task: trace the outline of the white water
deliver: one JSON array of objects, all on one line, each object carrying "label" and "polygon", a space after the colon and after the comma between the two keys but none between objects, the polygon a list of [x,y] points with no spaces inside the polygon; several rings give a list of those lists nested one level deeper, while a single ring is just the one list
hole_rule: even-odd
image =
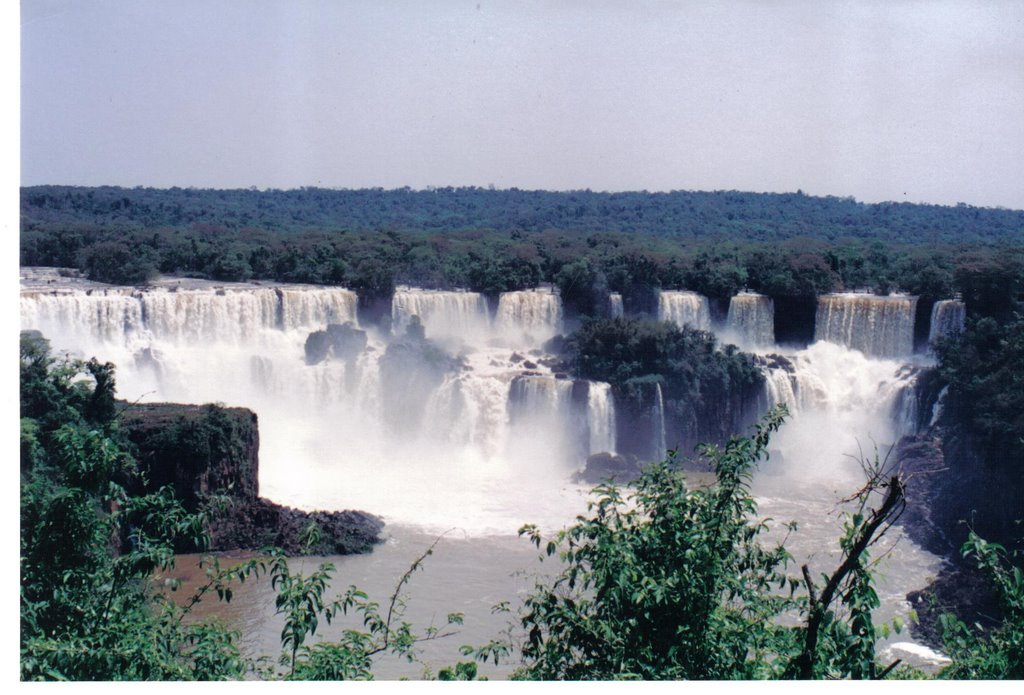
[{"label": "white water", "polygon": [[402,335],[409,324],[412,316],[419,316],[428,339],[443,339],[458,338],[476,342],[490,330],[490,318],[486,301],[482,294],[472,292],[424,290],[416,288],[400,287],[395,290],[392,302],[392,329],[395,334]]},{"label": "white water", "polygon": [[860,453],[872,458],[876,445],[882,457],[899,437],[912,431],[914,424],[905,404],[912,389],[914,374],[898,361],[869,358],[859,352],[822,340],[803,350],[783,355],[792,363],[793,373],[781,368],[769,370],[766,376],[766,399],[770,404],[784,403],[790,411],[790,419],[772,440],[773,460],[764,467],[767,474],[785,479],[816,479],[828,483],[835,492],[852,492],[863,479],[860,466],[851,456]]},{"label": "white water", "polygon": [[734,343],[740,347],[748,350],[771,347],[775,344],[774,329],[774,304],[772,299],[764,295],[748,292],[741,292],[730,299],[725,329],[722,336],[722,341]]},{"label": "white water", "polygon": [[494,323],[495,329],[502,338],[513,344],[537,346],[561,332],[562,328],[562,308],[559,296],[550,289],[536,289],[524,291],[508,292],[500,294]]},{"label": "white water", "polygon": [[655,383],[655,400],[652,414],[652,418],[656,435],[656,440],[654,444],[654,458],[657,459],[663,457],[667,451],[665,414],[663,394],[660,383]]},{"label": "white water", "polygon": [[622,297],[620,293],[610,293],[608,298],[609,304],[609,316],[612,318],[622,318],[624,315],[624,306]]},{"label": "white water", "polygon": [[711,325],[709,304],[707,298],[695,292],[676,290],[663,290],[658,293],[658,320],[671,322],[681,327],[688,324],[691,328],[710,331]]},{"label": "white water", "polygon": [[588,415],[589,453],[616,453],[616,414],[610,385],[602,382],[590,382],[588,392]]},{"label": "white water", "polygon": [[819,298],[815,326],[815,340],[837,343],[874,357],[891,358],[909,356],[913,353],[915,310],[918,297],[903,295],[876,296],[862,293],[827,294]]},{"label": "white water", "polygon": [[945,337],[963,330],[966,316],[966,306],[961,300],[943,300],[935,302],[932,308],[929,337],[929,345],[941,337]]}]

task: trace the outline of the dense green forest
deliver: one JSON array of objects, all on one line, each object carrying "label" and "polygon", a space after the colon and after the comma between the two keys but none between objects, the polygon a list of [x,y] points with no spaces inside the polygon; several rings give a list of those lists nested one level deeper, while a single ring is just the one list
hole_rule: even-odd
[{"label": "dense green forest", "polygon": [[160,272],[230,281],[256,279],[342,285],[358,291],[365,304],[390,295],[396,283],[438,288],[460,287],[491,294],[549,283],[557,284],[570,313],[599,317],[607,291],[621,292],[628,312],[650,312],[656,288],[686,288],[724,299],[745,286],[784,301],[845,289],[903,290],[921,296],[923,304],[961,292],[972,312],[1007,317],[1024,278],[1024,211],[897,204],[866,205],[846,199],[808,197],[801,194],[703,193],[626,193],[491,191],[483,189],[242,191],[35,187],[22,189],[21,264],[80,268],[95,280],[125,284],[140,283]]},{"label": "dense green forest", "polygon": [[22,213],[35,222],[184,228],[194,224],[215,224],[230,229],[261,229],[274,232],[391,230],[396,231],[451,232],[482,229],[500,232],[541,232],[551,230],[575,233],[608,231],[682,239],[718,236],[770,241],[799,237],[899,240],[910,243],[980,243],[1019,238],[1024,234],[1024,212],[1002,209],[896,203],[866,204],[847,198],[728,191],[706,192],[625,192],[496,190],[473,188],[331,190],[314,188],[291,190],[231,190],[39,186],[22,189]]}]

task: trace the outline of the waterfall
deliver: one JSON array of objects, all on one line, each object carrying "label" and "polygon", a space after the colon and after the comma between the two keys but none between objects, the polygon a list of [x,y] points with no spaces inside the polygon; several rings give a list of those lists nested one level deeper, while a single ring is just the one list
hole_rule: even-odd
[{"label": "waterfall", "polygon": [[562,329],[562,308],[560,296],[551,289],[539,289],[501,293],[495,318],[495,329],[504,337],[514,343],[528,343],[539,344],[560,333]]},{"label": "waterfall", "polygon": [[653,461],[659,461],[664,459],[667,451],[665,418],[663,394],[660,383],[656,383],[655,396],[655,400],[652,412],[652,420],[654,428],[655,440],[656,449],[652,458]]},{"label": "waterfall", "polygon": [[940,300],[933,305],[931,317],[929,337],[928,341],[930,345],[940,338],[948,336],[963,330],[966,316],[966,306],[961,300]]},{"label": "waterfall", "polygon": [[673,290],[671,291],[660,291],[658,298],[658,320],[671,322],[681,327],[685,325],[701,330],[710,330],[711,325],[709,304],[707,298],[694,292]]},{"label": "waterfall", "polygon": [[918,370],[913,367],[904,365],[894,374],[896,382],[893,387],[895,394],[892,399],[891,418],[896,438],[913,435],[917,432],[919,404],[918,391],[914,386],[918,375]]},{"label": "waterfall", "polygon": [[944,401],[948,393],[949,387],[947,384],[940,391],[932,408],[931,417],[928,424],[928,427],[932,427],[936,425],[942,416],[944,405]]},{"label": "waterfall", "polygon": [[56,331],[66,332],[86,338],[91,342],[100,341],[123,341],[142,330],[143,324],[142,304],[129,290],[97,290],[89,292],[44,292],[30,291],[22,293],[20,304],[20,321],[23,328],[36,328],[48,335]]},{"label": "waterfall", "polygon": [[573,381],[542,376],[518,376],[512,380],[508,402],[510,414],[513,420],[536,417],[542,419],[564,417],[571,409],[571,397]]},{"label": "waterfall", "polygon": [[819,296],[815,328],[815,340],[833,342],[875,357],[890,358],[910,355],[913,351],[914,326],[917,297],[895,294],[884,296],[856,293],[845,293]]},{"label": "waterfall", "polygon": [[834,478],[844,484],[854,484],[861,479],[860,469],[849,457],[859,451],[870,457],[876,444],[882,456],[901,436],[916,431],[917,398],[914,386],[919,371],[893,360],[877,359],[824,340],[800,351],[784,356],[769,356],[771,361],[762,365],[766,375],[765,396],[766,404],[785,403],[791,414],[772,443],[782,454],[787,473],[810,479]]},{"label": "waterfall", "polygon": [[616,292],[617,293],[610,293],[608,297],[608,314],[610,318],[622,318],[624,315],[624,309],[623,300],[621,294]]},{"label": "waterfall", "polygon": [[[41,330],[55,350],[116,363],[118,395],[128,401],[197,403],[216,402],[253,409],[260,422],[260,492],[276,502],[304,509],[366,509],[395,522],[413,523],[435,531],[458,526],[470,533],[509,533],[528,520],[561,525],[579,510],[564,495],[569,475],[583,464],[593,436],[595,447],[614,450],[614,407],[606,384],[596,384],[590,397],[567,379],[556,379],[538,343],[562,328],[559,295],[543,290],[503,295],[500,329],[516,338],[510,342],[490,326],[483,297],[472,293],[399,289],[392,309],[398,324],[420,315],[429,341],[412,341],[368,328],[362,349],[346,358],[306,362],[306,337],[332,323],[356,322],[357,295],[341,288],[208,282],[199,280],[165,281],[147,288],[115,288],[90,282],[54,283],[24,288],[20,302],[22,328]],[[465,343],[456,356],[429,338],[457,334]]]},{"label": "waterfall", "polygon": [[609,384],[602,382],[590,382],[588,390],[587,417],[589,437],[589,454],[602,452],[615,453],[616,439],[616,423],[614,401]]},{"label": "waterfall", "polygon": [[[115,362],[119,398],[143,402],[221,403],[252,408],[260,420],[260,495],[300,509],[363,509],[383,516],[397,538],[411,526],[434,536],[451,528],[491,549],[494,535],[512,535],[525,523],[536,523],[546,531],[562,528],[586,508],[587,497],[571,479],[588,454],[627,448],[627,436],[635,436],[637,452],[661,460],[666,452],[666,405],[661,383],[644,382],[635,429],[616,441],[616,407],[609,384],[556,378],[557,360],[541,351],[540,342],[562,328],[559,297],[550,291],[505,293],[493,327],[476,336],[470,331],[456,356],[434,341],[407,340],[366,327],[366,343],[357,354],[307,365],[304,348],[307,335],[332,323],[356,322],[356,294],[343,289],[286,285],[248,285],[182,281],[182,287],[116,288],[80,281],[23,289],[20,304],[22,329],[40,329],[55,349]],[[771,456],[754,476],[761,515],[801,524],[786,545],[819,572],[832,560],[824,549],[838,538],[836,500],[863,485],[858,466],[847,455],[887,445],[912,426],[914,369],[822,340],[804,351],[756,356],[766,373],[765,402],[786,402],[794,413],[773,437]],[[391,310],[398,323],[418,314],[430,339],[486,317],[471,293],[434,293],[403,288]],[[906,538],[887,557],[883,575],[917,580],[933,571]],[[695,306],[688,321],[678,311],[671,320],[701,323],[702,298],[692,293],[664,293],[659,303]],[[409,352],[410,378],[389,371],[387,350]],[[884,606],[903,605],[902,596],[923,582],[879,591]],[[395,404],[406,400],[418,389],[416,417],[394,418]],[[441,366],[425,386],[417,370]],[[766,493],[762,477],[777,481]],[[514,343],[495,339],[511,334]]]},{"label": "waterfall", "polygon": [[459,291],[438,291],[404,287],[398,287],[395,292],[392,301],[392,331],[398,335],[404,334],[412,316],[419,316],[428,338],[464,338],[483,335],[489,328],[490,320],[486,299],[480,293]]},{"label": "waterfall", "polygon": [[357,295],[353,292],[345,289],[329,288],[303,287],[299,288],[278,288],[277,292],[280,298],[281,312],[281,327],[285,330],[305,330],[328,323],[342,324],[346,322],[357,323]]},{"label": "waterfall", "polygon": [[573,382],[567,379],[557,379],[552,376],[515,376],[510,385],[508,400],[508,407],[510,422],[510,441],[509,460],[517,463],[526,472],[537,472],[539,468],[550,467],[550,461],[572,461],[578,466],[587,453],[583,449],[582,430],[586,423],[574,409],[572,400]]},{"label": "waterfall", "polygon": [[735,341],[741,347],[750,349],[768,347],[774,344],[774,304],[771,298],[757,293],[741,292],[731,298],[728,310],[724,340]]}]

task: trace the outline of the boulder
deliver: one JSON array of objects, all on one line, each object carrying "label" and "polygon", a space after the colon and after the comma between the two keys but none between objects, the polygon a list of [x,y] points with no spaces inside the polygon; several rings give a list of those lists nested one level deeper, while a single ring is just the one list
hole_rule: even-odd
[{"label": "boulder", "polygon": [[636,456],[622,456],[605,452],[590,455],[587,459],[585,468],[579,476],[580,481],[590,484],[597,484],[611,480],[616,483],[625,484],[631,483],[641,475],[641,467]]},{"label": "boulder", "polygon": [[344,324],[328,324],[326,330],[311,332],[308,336],[305,345],[305,357],[307,364],[312,365],[318,364],[331,357],[344,360],[354,360],[367,346],[367,337],[366,332],[357,328],[349,321]]}]

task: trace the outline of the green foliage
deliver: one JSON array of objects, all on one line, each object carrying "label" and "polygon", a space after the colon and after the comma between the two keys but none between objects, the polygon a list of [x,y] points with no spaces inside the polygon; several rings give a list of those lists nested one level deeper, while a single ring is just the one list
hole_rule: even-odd
[{"label": "green foliage", "polygon": [[185,535],[201,546],[203,518],[186,513],[167,488],[148,495],[129,496],[124,487],[137,473],[121,442],[113,411],[114,377],[111,365],[54,360],[47,345],[38,335],[22,334],[22,371],[21,589],[21,676],[27,680],[81,680],[238,678],[245,672],[232,634],[214,626],[184,625],[182,610],[153,594],[150,581],[154,570],[173,567],[175,539]]},{"label": "green foliage", "polygon": [[[880,679],[900,663],[896,661],[880,672],[875,656],[875,643],[879,633],[872,621],[872,613],[880,604],[873,582],[872,566],[869,560],[869,550],[901,515],[905,508],[904,485],[898,475],[889,477],[885,459],[880,460],[877,451],[873,460],[860,460],[868,483],[847,501],[855,503],[853,509],[843,511],[844,525],[840,542],[842,561],[831,574],[822,574],[820,591],[805,564],[802,569],[808,596],[807,619],[802,648],[791,661],[785,675],[804,679],[827,678]],[[898,633],[903,627],[897,619],[891,628]],[[883,632],[889,632],[889,626],[883,626]]]},{"label": "green foliage", "polygon": [[986,542],[972,532],[963,548],[964,558],[973,558],[994,584],[1005,613],[1001,624],[984,636],[951,615],[941,616],[945,648],[954,663],[942,670],[940,677],[950,679],[1024,679],[1024,575],[1020,567],[1012,565],[1005,549],[998,544]]},{"label": "green foliage", "polygon": [[744,679],[780,676],[795,645],[795,633],[775,621],[780,614],[798,607],[797,581],[787,578],[784,571],[790,557],[782,545],[764,548],[757,541],[766,524],[752,520],[756,505],[747,488],[755,463],[766,455],[768,436],[781,425],[782,413],[778,411],[759,428],[755,439],[734,438],[722,450],[707,448],[704,453],[712,460],[720,484],[713,488],[688,488],[682,475],[666,464],[651,466],[636,484],[635,492],[627,497],[613,484],[598,487],[589,514],[545,543],[534,526],[520,530],[550,556],[558,554],[564,567],[551,583],[540,582],[526,600],[522,623],[529,636],[522,648],[525,665],[523,677],[547,679]]},{"label": "green foliage", "polygon": [[[463,619],[458,613],[418,634],[405,619],[405,587],[435,546],[414,561],[383,606],[354,586],[333,600],[326,598],[336,568],[325,562],[309,575],[294,571],[279,551],[223,569],[215,558],[203,560],[207,581],[181,602],[166,595],[180,588],[175,580],[156,581],[173,569],[175,544],[182,540],[204,547],[204,517],[186,512],[168,487],[149,494],[129,494],[139,475],[123,444],[112,405],[115,385],[112,366],[55,359],[39,334],[21,335],[21,677],[25,680],[213,680],[252,677],[295,679],[371,679],[376,655],[389,653],[415,662],[417,644],[450,636]],[[732,438],[724,447],[706,446],[700,452],[716,471],[716,485],[692,489],[670,460],[647,470],[631,493],[612,485],[600,486],[587,514],[546,542],[534,526],[520,531],[562,563],[554,579],[539,581],[524,603],[521,677],[552,679],[744,679],[791,677],[840,678],[918,677],[918,673],[875,664],[874,645],[883,626],[874,626],[871,614],[878,604],[868,551],[902,508],[902,483],[886,478],[876,456],[866,487],[853,497],[840,543],[844,558],[818,589],[805,566],[802,580],[785,573],[791,559],[782,542],[765,548],[759,540],[768,523],[759,519],[748,484],[785,412],[771,412],[752,438]],[[982,636],[952,618],[943,618],[947,648],[955,662],[941,674],[947,678],[1024,678],[1024,576],[1001,548],[972,535],[964,550],[990,575],[1002,598],[1005,618],[1001,626]],[[237,583],[269,577],[283,621],[280,660],[253,662],[240,654],[238,633],[195,620],[192,609],[208,596],[231,602]],[[513,646],[506,639],[461,652],[483,662],[508,658]],[[460,662],[437,673],[441,680],[470,680],[479,676],[474,662]],[[345,615],[354,616],[362,626],[324,634]],[[316,547],[321,533],[314,523],[301,534],[306,547]],[[638,349],[636,361],[671,359]],[[665,340],[699,340],[692,335]]]},{"label": "green foliage", "polygon": [[[437,541],[416,559],[399,580],[385,611],[364,592],[352,585],[342,596],[328,602],[324,597],[335,569],[331,563],[323,563],[307,577],[291,570],[286,558],[276,552],[269,564],[270,583],[277,593],[276,610],[286,618],[280,639],[283,651],[278,663],[285,671],[264,670],[263,677],[293,680],[368,680],[373,678],[373,657],[382,653],[390,653],[414,661],[416,644],[456,634],[447,628],[462,624],[462,615],[454,612],[448,616],[445,629],[429,626],[422,635],[415,634],[412,625],[402,619],[407,601],[403,592],[413,574],[433,551]],[[329,625],[344,614],[354,614],[360,617],[364,629],[343,629],[338,639],[307,643],[324,623]],[[461,663],[450,674],[460,676],[468,675],[467,667]],[[315,530],[306,535],[315,543]]]},{"label": "green foliage", "polygon": [[[965,422],[996,462],[1002,460],[1006,451],[1019,451],[1024,442],[1024,318],[1017,314],[1010,322],[1001,323],[990,317],[970,318],[963,333],[939,341],[936,349],[940,364],[940,375],[950,388],[944,411],[958,422]],[[1007,458],[1006,464],[1019,465],[1019,458],[1015,463]]]},{"label": "green foliage", "polygon": [[[561,570],[551,579],[539,580],[525,603],[520,622],[528,635],[521,648],[525,664],[517,676],[532,679],[655,679],[884,678],[899,664],[882,668],[876,663],[875,644],[879,633],[870,616],[879,604],[867,551],[901,513],[904,491],[898,478],[888,478],[879,460],[865,467],[870,480],[852,499],[840,544],[843,559],[833,573],[824,575],[820,592],[805,565],[802,580],[785,573],[791,559],[782,542],[766,548],[759,540],[768,523],[760,519],[748,486],[757,462],[765,457],[771,433],[778,429],[786,412],[781,408],[769,413],[752,438],[732,438],[724,448],[705,446],[701,452],[712,464],[718,482],[711,487],[691,488],[670,461],[647,468],[630,495],[612,484],[595,488],[597,499],[574,525],[545,542],[537,528],[529,525],[520,531],[548,556],[559,556]],[[793,625],[796,615],[806,622]],[[916,675],[903,670],[899,677]]]},{"label": "green foliage", "polygon": [[644,403],[650,404],[649,386],[655,382],[661,384],[671,432],[685,433],[687,441],[677,443],[688,448],[702,441],[724,441],[742,426],[743,407],[762,387],[765,378],[750,356],[739,352],[732,346],[716,350],[716,338],[710,333],[668,323],[634,318],[589,320],[568,338],[568,344],[577,377],[611,383],[619,407],[641,410]]},{"label": "green foliage", "polygon": [[[216,558],[203,559],[207,581],[182,602],[174,602],[157,586],[157,572],[166,575],[174,566],[176,545],[205,548],[204,515],[187,513],[168,486],[149,494],[130,494],[127,490],[142,488],[133,461],[124,448],[112,406],[115,386],[112,366],[53,359],[41,335],[22,334],[21,625],[21,677],[26,680],[205,680],[238,679],[252,675],[292,679],[370,679],[374,655],[387,652],[413,660],[417,643],[449,636],[463,616],[450,613],[443,629],[431,626],[420,636],[402,617],[405,606],[404,588],[434,546],[416,560],[400,580],[384,611],[355,586],[331,602],[325,598],[335,568],[326,562],[308,576],[293,571],[279,550],[223,570]],[[190,615],[195,606],[210,595],[229,603],[238,583],[269,575],[278,610],[283,616],[281,670],[243,657],[238,646],[239,635],[216,624],[196,622]],[[359,615],[364,629],[344,629],[336,641],[309,642],[318,631],[346,612]],[[215,448],[225,430],[217,408],[206,413],[208,423],[194,433]],[[301,533],[306,549],[318,546],[322,534],[314,522]],[[475,665],[458,664],[450,675],[461,680],[475,675]],[[176,592],[179,582],[167,578],[162,588]]]},{"label": "green foliage", "polygon": [[218,191],[53,187],[22,188],[21,264],[80,268],[93,279],[122,284],[142,283],[156,271],[224,280],[262,279],[347,286],[358,291],[365,306],[390,296],[396,284],[465,288],[491,294],[549,283],[558,285],[570,315],[602,317],[608,290],[620,292],[629,313],[651,312],[653,293],[659,288],[688,288],[724,299],[745,286],[777,298],[810,298],[828,291],[869,287],[883,293],[899,288],[921,295],[924,303],[962,292],[972,313],[1005,317],[1024,277],[1024,212],[895,204],[865,205],[846,199],[732,192],[667,194],[521,191],[488,191],[477,189],[327,191]]}]

